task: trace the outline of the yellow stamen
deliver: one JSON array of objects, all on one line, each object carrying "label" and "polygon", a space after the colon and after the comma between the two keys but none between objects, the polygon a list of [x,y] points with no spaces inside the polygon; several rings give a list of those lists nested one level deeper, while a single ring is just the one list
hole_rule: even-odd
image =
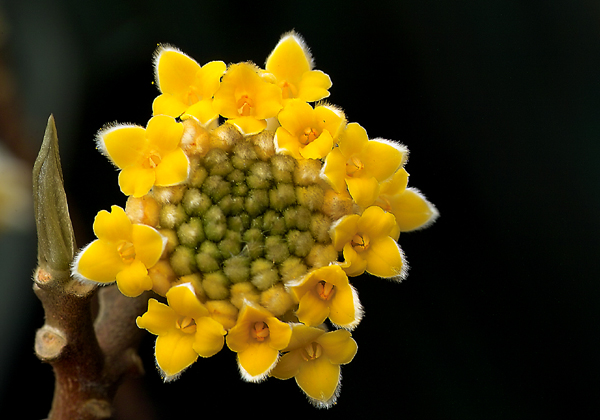
[{"label": "yellow stamen", "polygon": [[304,131],[302,135],[300,136],[300,140],[303,145],[306,145],[310,143],[316,139],[319,135],[315,129],[310,127],[307,127]]},{"label": "yellow stamen", "polygon": [[146,168],[147,169],[153,169],[160,164],[161,160],[161,156],[157,152],[153,151],[148,154],[146,158],[142,163],[142,167]]},{"label": "yellow stamen", "polygon": [[315,342],[312,342],[304,347],[301,351],[302,358],[306,361],[314,360],[316,359],[322,355],[322,349],[321,345]]},{"label": "yellow stamen", "polygon": [[269,329],[267,324],[263,322],[256,322],[251,330],[251,336],[260,342],[264,341],[269,335],[270,334]]},{"label": "yellow stamen", "polygon": [[364,165],[356,156],[352,156],[351,158],[347,160],[346,165],[346,172],[348,176],[358,176],[364,167]]},{"label": "yellow stamen", "polygon": [[335,288],[333,284],[323,281],[319,281],[316,286],[316,290],[319,297],[323,300],[329,300],[332,298],[335,291]]},{"label": "yellow stamen", "polygon": [[190,317],[180,317],[176,322],[176,327],[182,331],[183,332],[189,334],[195,333],[197,327],[194,319]]},{"label": "yellow stamen", "polygon": [[241,116],[250,116],[252,112],[254,105],[253,101],[248,95],[244,95],[238,100],[237,104],[238,110],[238,114]]},{"label": "yellow stamen", "polygon": [[357,234],[352,238],[351,242],[351,246],[358,252],[364,251],[364,250],[368,249],[370,240],[369,241],[369,237],[365,234]]},{"label": "yellow stamen", "polygon": [[136,256],[135,248],[132,242],[126,241],[122,241],[117,245],[117,250],[124,263],[130,264],[134,261]]}]

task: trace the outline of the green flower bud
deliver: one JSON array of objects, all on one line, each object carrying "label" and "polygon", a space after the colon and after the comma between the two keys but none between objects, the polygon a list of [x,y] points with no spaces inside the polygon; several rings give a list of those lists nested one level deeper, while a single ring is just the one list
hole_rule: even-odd
[{"label": "green flower bud", "polygon": [[174,272],[179,276],[191,274],[196,271],[197,266],[196,265],[194,249],[186,246],[180,245],[175,248],[175,249],[171,255],[170,262]]},{"label": "green flower bud", "polygon": [[275,155],[275,150],[273,138],[274,138],[274,133],[267,130],[263,130],[263,131],[255,135],[249,137],[248,139],[254,144],[256,153],[257,153],[259,159],[266,161]]},{"label": "green flower bud", "polygon": [[318,212],[313,214],[310,223],[309,229],[314,239],[319,242],[327,244],[327,243],[331,242],[331,238],[329,234],[329,231],[331,227],[331,221],[328,216],[322,213]]},{"label": "green flower bud", "polygon": [[234,169],[233,171],[229,173],[226,177],[226,180],[231,182],[235,184],[244,183],[245,183],[245,174],[242,170],[238,169]]},{"label": "green flower bud", "polygon": [[314,159],[303,159],[305,160],[298,161],[294,171],[293,177],[295,185],[306,186],[320,182],[321,165],[321,161]]},{"label": "green flower bud", "polygon": [[298,204],[307,208],[312,211],[320,210],[324,202],[324,192],[321,186],[317,185],[311,185],[303,187],[300,186],[296,187],[296,196]]},{"label": "green flower bud", "polygon": [[258,258],[263,255],[264,247],[264,236],[260,229],[252,228],[253,229],[246,230],[243,235],[243,240],[245,244],[244,252],[252,259]]},{"label": "green flower bud", "polygon": [[279,282],[261,293],[260,298],[260,304],[276,316],[281,316],[293,308],[295,302],[290,294],[287,292],[283,283]]},{"label": "green flower bud", "polygon": [[219,241],[218,247],[223,259],[229,258],[240,253],[242,249],[242,241],[241,234],[238,232],[227,230],[225,233],[223,240]]},{"label": "green flower bud", "polygon": [[257,259],[252,262],[250,270],[251,279],[251,283],[260,290],[265,290],[269,288],[274,284],[279,281],[279,274],[273,263],[263,258]]},{"label": "green flower bud", "polygon": [[271,167],[268,162],[257,161],[249,167],[249,172],[246,181],[247,185],[252,189],[266,189],[270,187],[273,176],[271,171]]},{"label": "green flower bud", "polygon": [[208,176],[208,172],[201,164],[197,164],[197,166],[191,166],[194,168],[191,172],[189,178],[189,182],[191,186],[196,188],[200,188]]},{"label": "green flower bud", "polygon": [[249,282],[243,282],[232,285],[230,292],[231,292],[231,296],[230,300],[232,304],[241,309],[246,301],[253,303],[258,304],[260,297],[260,292]]},{"label": "green flower bud", "polygon": [[252,217],[255,217],[261,214],[268,208],[269,204],[269,200],[268,191],[261,189],[252,189],[249,193],[245,200],[245,205],[247,213]]},{"label": "green flower bud", "polygon": [[230,283],[226,276],[220,271],[215,272],[206,274],[202,282],[202,287],[206,295],[209,299],[218,300],[227,299],[229,296],[229,289]]},{"label": "green flower bud", "polygon": [[187,222],[181,224],[177,230],[177,234],[180,244],[190,247],[195,248],[200,242],[204,241],[205,237],[201,219],[197,217],[193,217]]},{"label": "green flower bud", "polygon": [[232,163],[234,168],[242,170],[248,170],[253,163],[259,158],[256,152],[253,144],[247,141],[243,141],[235,145],[233,149],[233,155],[231,158]]},{"label": "green flower bud", "polygon": [[280,236],[273,235],[266,237],[265,242],[265,258],[270,261],[274,263],[281,263],[286,260],[289,256],[289,251],[287,247],[286,241]]},{"label": "green flower bud", "polygon": [[226,152],[221,149],[215,148],[210,150],[209,150],[204,159],[204,165],[208,171],[210,175],[226,176],[234,170],[233,166]]},{"label": "green flower bud", "polygon": [[273,177],[276,183],[293,183],[293,174],[296,167],[296,161],[293,157],[286,155],[276,155],[271,158],[271,162],[272,170]]},{"label": "green flower bud", "polygon": [[284,212],[284,218],[286,225],[288,229],[308,230],[309,229],[312,217],[312,213],[305,207],[296,206],[298,207],[291,207],[287,208]]},{"label": "green flower bud", "polygon": [[182,223],[187,220],[187,215],[185,211],[183,206],[179,204],[165,204],[161,210],[160,209],[159,220],[161,228],[174,229]]},{"label": "green flower bud", "polygon": [[276,210],[282,211],[292,205],[296,202],[296,196],[294,186],[291,184],[278,184],[276,188],[269,191],[270,207]]},{"label": "green flower bud", "polygon": [[205,273],[212,272],[219,270],[222,257],[221,253],[217,245],[210,241],[204,241],[200,246],[198,252],[195,257],[197,266],[199,270]]},{"label": "green flower bud", "polygon": [[279,271],[282,281],[285,282],[300,278],[308,272],[308,268],[303,262],[301,258],[295,257],[290,257],[283,261],[279,267]]},{"label": "green flower bud", "polygon": [[218,175],[210,175],[205,181],[202,186],[202,191],[210,197],[213,203],[217,203],[223,197],[231,192],[231,184],[222,177]]},{"label": "green flower bud", "polygon": [[284,235],[287,230],[285,218],[279,212],[272,210],[267,210],[263,217],[263,223],[262,227],[267,234],[276,235]]},{"label": "green flower bud", "polygon": [[213,206],[208,209],[203,219],[204,229],[206,238],[211,241],[216,242],[220,241],[223,237],[227,229],[227,220],[221,209],[217,206]]},{"label": "green flower bud", "polygon": [[203,193],[197,188],[190,188],[184,193],[181,204],[188,215],[193,216],[201,216],[207,211],[210,206],[212,206],[212,202],[208,195]]},{"label": "green flower bud", "polygon": [[225,274],[229,279],[233,283],[238,283],[248,281],[250,278],[250,262],[249,258],[241,255],[237,255],[230,258],[225,261],[223,270]]},{"label": "green flower bud", "polygon": [[312,248],[314,244],[314,240],[311,234],[307,231],[292,230],[287,233],[286,238],[288,248],[292,254],[302,258],[307,256]]}]

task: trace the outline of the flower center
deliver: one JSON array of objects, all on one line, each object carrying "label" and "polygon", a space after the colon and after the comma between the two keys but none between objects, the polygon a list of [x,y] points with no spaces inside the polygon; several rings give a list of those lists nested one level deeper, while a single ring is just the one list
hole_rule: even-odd
[{"label": "flower center", "polygon": [[306,145],[310,143],[316,139],[319,135],[315,129],[310,127],[307,127],[304,131],[299,140],[304,145]]},{"label": "flower center", "polygon": [[263,322],[256,322],[251,330],[251,336],[255,339],[260,342],[264,341],[269,335],[270,334],[269,329],[267,324]]},{"label": "flower center", "polygon": [[153,169],[160,164],[161,160],[161,157],[159,153],[155,151],[151,151],[146,157],[142,163],[142,167],[146,169]]},{"label": "flower center", "polygon": [[360,173],[364,168],[364,164],[356,157],[354,156],[347,160],[346,165],[346,172],[348,176],[358,176]]},{"label": "flower center", "polygon": [[176,328],[180,329],[183,332],[188,334],[192,334],[196,332],[197,327],[194,319],[190,317],[182,317],[184,316],[177,318],[176,324]]},{"label": "flower center", "polygon": [[370,243],[369,237],[365,234],[357,234],[352,238],[351,242],[351,246],[358,252],[361,252],[367,250],[369,246],[369,241]]},{"label": "flower center", "polygon": [[128,241],[122,241],[118,244],[117,249],[118,253],[123,261],[123,262],[127,264],[131,264],[135,259],[136,256],[134,244]]},{"label": "flower center", "polygon": [[316,286],[316,290],[317,294],[321,299],[326,301],[331,299],[333,297],[335,290],[335,288],[333,284],[323,281],[319,281]]},{"label": "flower center", "polygon": [[321,345],[315,342],[312,342],[306,346],[301,350],[301,354],[304,360],[307,361],[314,360],[321,356],[322,354],[322,349]]},{"label": "flower center", "polygon": [[282,99],[288,99],[296,97],[297,91],[297,90],[294,85],[288,82],[288,81],[284,81],[280,83],[280,86],[282,90]]},{"label": "flower center", "polygon": [[184,100],[183,102],[187,104],[189,106],[194,104],[200,101],[201,100],[201,96],[198,91],[198,89],[194,86],[189,86],[187,93],[184,96]]},{"label": "flower center", "polygon": [[250,116],[254,107],[254,103],[252,99],[247,95],[242,95],[240,99],[237,102],[237,106],[238,114],[241,116]]}]

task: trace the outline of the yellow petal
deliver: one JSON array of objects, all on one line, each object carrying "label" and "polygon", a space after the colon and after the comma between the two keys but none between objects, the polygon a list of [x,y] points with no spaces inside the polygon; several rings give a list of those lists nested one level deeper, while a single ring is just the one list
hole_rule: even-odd
[{"label": "yellow petal", "polygon": [[324,165],[322,169],[322,176],[334,190],[335,192],[340,193],[346,190],[346,184],[345,180],[346,176],[346,163],[347,159],[341,152],[338,146],[327,154]]},{"label": "yellow petal", "polygon": [[201,124],[205,126],[209,124],[217,118],[218,118],[218,114],[213,108],[212,103],[212,99],[205,100],[199,101],[194,104],[186,109],[184,114],[183,114],[182,118],[192,117],[198,120]]},{"label": "yellow petal", "polygon": [[283,127],[279,127],[276,131],[274,139],[275,148],[277,153],[281,153],[290,155],[296,159],[301,159],[302,157],[299,150],[300,148],[300,144],[298,141],[297,137],[293,135],[287,130]]},{"label": "yellow petal", "polygon": [[360,159],[364,165],[364,171],[373,176],[380,182],[384,181],[394,174],[404,161],[405,156],[403,148],[398,144],[379,139],[375,140],[369,140],[365,147],[361,153]]},{"label": "yellow petal", "polygon": [[131,125],[118,125],[100,131],[97,136],[97,140],[98,148],[110,158],[118,168],[123,168],[136,163],[141,159],[146,148],[146,133],[143,127]]},{"label": "yellow petal", "polygon": [[325,73],[319,70],[313,70],[303,74],[298,86],[298,98],[299,98],[308,102],[312,102],[320,100],[329,96],[330,94],[328,90],[332,85],[330,77]]},{"label": "yellow petal", "polygon": [[267,123],[264,119],[260,120],[253,117],[248,116],[246,117],[235,118],[227,120],[227,122],[233,125],[243,134],[247,136],[249,135],[256,134],[262,131],[267,127]]},{"label": "yellow petal", "polygon": [[284,349],[289,343],[292,333],[291,326],[287,323],[281,321],[275,317],[272,316],[265,319],[265,321],[269,328],[270,334],[268,340],[269,346],[275,349],[280,350]]},{"label": "yellow petal", "polygon": [[301,100],[297,99],[291,99],[279,113],[277,117],[282,127],[289,131],[292,135],[297,137],[302,134],[307,127],[311,127],[314,122],[313,114],[314,112],[313,107]]},{"label": "yellow petal", "polygon": [[266,342],[261,343],[253,342],[246,349],[238,353],[238,362],[244,379],[253,382],[259,381],[263,379],[277,363],[279,352],[265,343]]},{"label": "yellow petal", "polygon": [[351,241],[358,231],[358,222],[360,218],[360,215],[355,214],[344,216],[334,223],[331,228],[330,233],[333,245],[338,252],[342,250],[345,245]]},{"label": "yellow petal", "polygon": [[426,227],[436,219],[439,213],[433,204],[432,204],[417,190],[413,188],[407,188],[404,192],[393,197],[390,200],[392,211],[396,217],[396,223],[398,224],[400,231],[405,232]]},{"label": "yellow petal", "polygon": [[341,370],[339,365],[334,365],[326,357],[321,357],[301,364],[295,379],[300,388],[311,398],[327,406],[335,399],[337,390],[340,380],[340,374]]},{"label": "yellow petal", "polygon": [[220,323],[209,317],[202,317],[195,319],[197,330],[195,334],[195,340],[193,346],[194,350],[202,357],[210,357],[219,352],[222,348],[224,344],[224,335],[227,333]]},{"label": "yellow petal", "polygon": [[161,154],[172,151],[179,146],[183,133],[183,124],[177,122],[173,117],[165,115],[159,115],[151,118],[147,124],[146,135],[149,141],[149,148],[155,148]]},{"label": "yellow petal", "polygon": [[155,351],[156,361],[158,365],[163,372],[166,381],[174,379],[174,377],[197,360],[198,356],[193,347],[195,338],[193,334],[186,334],[176,330],[169,334],[159,336],[156,341]]},{"label": "yellow petal", "polygon": [[100,211],[96,216],[94,220],[93,229],[95,234],[98,238],[110,243],[116,243],[122,240],[131,241],[132,236],[132,224],[130,220],[123,209],[118,206],[112,205],[110,214],[104,210]]},{"label": "yellow petal", "polygon": [[292,325],[292,335],[290,341],[288,345],[283,351],[292,351],[303,348],[308,344],[316,340],[316,338],[320,336],[326,332],[326,331],[320,328],[311,327],[301,324],[297,323]]},{"label": "yellow petal", "polygon": [[301,322],[308,326],[317,326],[324,322],[328,316],[330,311],[329,306],[329,302],[319,298],[313,291],[309,291],[300,298],[298,310],[296,311],[296,315]]},{"label": "yellow petal", "polygon": [[330,361],[335,364],[346,364],[352,361],[357,351],[357,343],[351,338],[351,334],[346,330],[336,330],[322,335],[315,340],[322,345],[323,352]]},{"label": "yellow petal", "polygon": [[322,130],[327,130],[335,140],[339,136],[345,125],[346,120],[343,111],[330,105],[320,105],[315,107],[314,112],[314,118]]},{"label": "yellow petal", "polygon": [[222,61],[212,61],[205,64],[196,75],[196,79],[195,84],[199,89],[202,95],[202,100],[210,99],[219,88],[221,78],[226,70],[226,64]]},{"label": "yellow petal", "polygon": [[357,228],[358,232],[365,233],[368,235],[371,241],[375,240],[377,238],[389,236],[396,223],[394,215],[386,212],[378,206],[371,206],[364,211],[357,223]]},{"label": "yellow petal", "polygon": [[380,195],[388,195],[390,196],[402,193],[406,188],[408,183],[408,179],[409,175],[405,169],[406,168],[401,167],[393,176],[386,181],[381,184]]},{"label": "yellow petal", "polygon": [[376,178],[372,177],[365,178],[361,177],[356,178],[350,177],[346,177],[345,179],[348,189],[348,191],[352,197],[355,203],[364,208],[373,204],[379,195],[379,190],[380,188],[379,183]]},{"label": "yellow petal", "polygon": [[155,171],[152,169],[147,169],[140,166],[130,166],[125,168],[120,172],[118,180],[121,191],[127,196],[141,197],[147,194],[153,186],[155,181]]},{"label": "yellow petal", "polygon": [[167,47],[161,46],[156,53],[155,61],[157,85],[162,92],[177,95],[182,95],[187,92],[189,86],[194,84],[196,78],[196,74],[200,69],[200,65],[194,60],[180,51],[172,47]]},{"label": "yellow petal", "polygon": [[166,244],[166,239],[155,229],[149,226],[141,224],[134,224],[132,227],[132,242],[134,246],[136,259],[140,260],[145,266],[147,268],[154,266],[158,261],[163,251]]},{"label": "yellow petal", "polygon": [[299,367],[304,361],[300,350],[296,350],[285,354],[281,357],[274,368],[270,373],[270,375],[279,379],[289,379],[297,374]]},{"label": "yellow petal", "polygon": [[300,154],[306,159],[320,159],[325,157],[332,150],[333,146],[333,139],[330,133],[326,130],[324,130],[319,137],[314,140],[305,146],[300,147]]},{"label": "yellow petal", "polygon": [[367,262],[363,256],[364,252],[359,254],[359,253],[355,251],[349,241],[343,248],[344,262],[340,265],[344,270],[348,276],[354,277],[363,274],[365,271],[367,266]]},{"label": "yellow petal", "polygon": [[175,96],[170,94],[164,93],[154,99],[152,106],[153,115],[167,115],[173,117],[178,117],[184,113],[188,107],[187,105]]},{"label": "yellow petal", "polygon": [[74,263],[73,268],[73,272],[76,276],[86,280],[103,283],[111,283],[116,281],[116,275],[126,267],[114,244],[101,240],[95,240],[81,251]]},{"label": "yellow petal", "polygon": [[[367,145],[369,141],[367,133],[365,129],[357,123],[348,123],[345,130],[341,135],[338,142],[340,150],[347,159],[355,155],[359,155]],[[344,159],[344,164],[347,162]]]},{"label": "yellow petal", "polygon": [[137,317],[136,322],[137,326],[147,330],[155,335],[163,335],[168,333],[175,329],[175,326],[178,316],[172,308],[152,298],[148,300],[148,311],[142,315]]},{"label": "yellow petal", "polygon": [[329,309],[329,319],[335,324],[344,328],[353,329],[358,325],[362,317],[362,311],[358,296],[354,288],[346,282],[346,285],[336,285],[335,295],[333,297],[330,302]]},{"label": "yellow petal", "polygon": [[369,248],[361,254],[367,262],[366,271],[376,276],[386,278],[395,278],[402,279],[405,275],[406,269],[404,265],[402,252],[396,241],[390,237],[382,237],[377,240],[371,241]]},{"label": "yellow petal", "polygon": [[144,264],[138,260],[134,260],[134,262],[127,266],[116,275],[116,279],[117,285],[122,294],[129,297],[134,297],[138,296],[145,291],[152,289],[153,283]]},{"label": "yellow petal", "polygon": [[170,186],[179,184],[187,180],[189,171],[189,161],[187,156],[183,150],[178,147],[164,156],[159,165],[156,166],[155,171],[155,180],[154,184],[158,186]]},{"label": "yellow petal", "polygon": [[254,95],[255,99],[255,106],[254,117],[258,119],[265,119],[277,116],[282,107],[282,98],[281,89],[277,86],[273,84],[265,82],[259,86],[258,86]]},{"label": "yellow petal", "polygon": [[179,315],[198,319],[209,316],[209,313],[205,306],[199,301],[190,283],[185,283],[170,288],[166,295],[170,307]]},{"label": "yellow petal", "polygon": [[312,64],[312,59],[302,38],[294,32],[284,34],[266,61],[265,69],[269,72],[275,75],[278,81],[286,81],[297,86],[303,74],[311,70]]}]

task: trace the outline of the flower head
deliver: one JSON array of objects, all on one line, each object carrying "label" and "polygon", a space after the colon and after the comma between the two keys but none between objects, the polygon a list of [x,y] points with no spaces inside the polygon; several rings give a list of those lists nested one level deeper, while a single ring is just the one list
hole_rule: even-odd
[{"label": "flower head", "polygon": [[284,354],[275,368],[270,375],[280,379],[288,379],[294,376],[297,383],[310,399],[312,403],[318,407],[327,408],[335,403],[339,393],[341,374],[341,365],[352,362],[357,350],[357,345],[347,330],[338,330],[331,332],[327,332],[322,329],[298,324],[293,326],[292,335],[289,346],[284,349]]},{"label": "flower head", "polygon": [[196,119],[203,125],[209,124],[218,117],[218,113],[213,110],[212,99],[220,84],[220,79],[226,69],[225,63],[221,61],[212,61],[201,67],[196,61],[177,49],[170,46],[160,45],[155,54],[155,71],[156,83],[162,94],[153,101],[153,115],[166,115],[185,118],[192,117]]},{"label": "flower head", "polygon": [[299,307],[296,313],[299,321],[309,326],[318,326],[328,318],[335,324],[345,328],[352,329],[357,326],[362,317],[362,310],[356,291],[349,283],[347,275],[339,265],[329,265],[312,271],[301,279],[287,284],[294,296],[299,302]]},{"label": "flower head", "polygon": [[230,66],[223,77],[221,84],[214,96],[213,106],[216,112],[228,119],[228,123],[234,124],[244,135],[256,134],[267,127],[266,119],[276,116],[281,108],[281,89],[261,76],[257,67],[250,63],[238,63]]},{"label": "flower head", "polygon": [[331,81],[328,75],[321,71],[317,70],[312,70],[313,66],[313,60],[308,48],[301,37],[296,33],[292,31],[283,35],[279,42],[266,61],[265,69],[276,77],[278,86],[282,89],[284,101],[294,98],[298,98],[306,102],[311,102],[320,100],[329,96],[328,90],[332,85]]},{"label": "flower head", "polygon": [[290,341],[291,333],[291,326],[275,317],[267,310],[257,305],[246,302],[239,314],[237,323],[229,332],[226,339],[227,345],[232,351],[237,352],[238,364],[243,378],[248,381],[255,382],[263,380],[276,364],[279,357],[279,351],[286,347]]},{"label": "flower head", "polygon": [[150,118],[146,128],[133,125],[118,125],[109,127],[100,131],[97,136],[98,147],[121,171],[119,175],[119,186],[124,194],[140,197],[148,193],[153,186],[169,186],[178,184],[186,180],[188,176],[189,166],[188,158],[181,148],[180,143],[183,132],[183,125],[170,116],[161,115]]},{"label": "flower head", "polygon": [[297,159],[322,159],[332,150],[334,143],[345,123],[345,117],[342,111],[329,105],[318,105],[314,108],[303,100],[293,99],[287,103],[277,117],[281,125],[277,130],[275,136],[275,144],[278,152],[288,154]]},{"label": "flower head", "polygon": [[406,266],[402,252],[397,242],[389,235],[392,235],[396,224],[394,215],[386,212],[378,206],[370,206],[360,215],[355,214],[343,217],[333,224],[330,232],[333,245],[338,251],[342,251],[345,260],[342,266],[349,276],[355,276],[360,275],[365,271],[376,276],[387,278],[395,278],[402,279],[406,273]]},{"label": "flower head", "polygon": [[93,229],[98,239],[92,242],[81,251],[75,259],[72,269],[73,276],[80,280],[108,284],[116,281],[121,292],[128,296],[137,296],[146,290],[150,290],[154,284],[148,274],[148,270],[158,262],[166,244],[166,239],[155,229],[149,226],[140,224],[132,224],[122,208],[113,205],[110,213],[104,210],[98,213],[93,224]]},{"label": "flower head", "polygon": [[151,298],[148,303],[148,311],[136,320],[138,327],[146,329],[157,336],[155,350],[156,361],[166,382],[175,379],[180,372],[195,362],[199,355],[203,357],[209,357],[220,351],[224,344],[224,336],[226,332],[222,325],[211,317],[209,311],[197,298],[193,287],[189,282],[171,288],[166,294],[168,306]]},{"label": "flower head", "polygon": [[407,153],[406,149],[397,144],[380,139],[369,140],[365,130],[358,123],[350,123],[340,137],[337,147],[327,155],[323,169],[322,175],[335,191],[340,192],[347,188],[354,201],[361,207],[367,207],[374,203],[379,194],[380,184],[394,174],[400,166],[404,163]]}]

